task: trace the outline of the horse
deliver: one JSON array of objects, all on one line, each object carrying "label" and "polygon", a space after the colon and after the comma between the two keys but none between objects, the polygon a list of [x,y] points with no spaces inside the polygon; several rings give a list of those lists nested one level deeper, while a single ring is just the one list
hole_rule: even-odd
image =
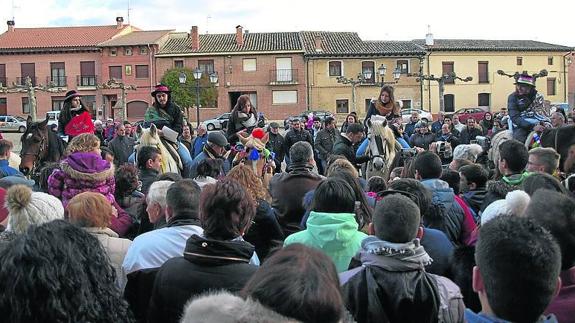
[{"label": "horse", "polygon": [[559,128],[545,129],[541,135],[540,142],[542,147],[547,147],[554,148],[556,152],[560,154],[560,163],[559,167],[560,171],[566,171],[565,167],[565,162],[569,155],[569,148],[573,145],[575,145],[575,125],[569,125]]},{"label": "horse", "polygon": [[143,128],[139,125],[137,129],[138,144],[136,148],[136,155],[141,147],[150,146],[158,148],[162,156],[161,173],[171,172],[180,174],[183,169],[182,162],[177,150],[177,144],[174,144],[165,139],[160,136],[156,127],[153,123],[149,128]]},{"label": "horse", "polygon": [[512,131],[508,130],[503,130],[498,132],[492,137],[491,142],[491,146],[488,152],[488,159],[497,170],[497,164],[499,160],[499,146],[504,142],[513,139],[513,135]]},{"label": "horse", "polygon": [[56,163],[60,161],[64,155],[66,144],[58,135],[57,133],[49,129],[48,124],[48,118],[41,122],[32,122],[32,118],[28,116],[26,130],[21,137],[21,151],[20,153],[21,161],[18,169],[27,177],[37,177],[43,167],[50,163]]},{"label": "horse", "polygon": [[368,133],[367,137],[369,141],[367,154],[371,157],[366,167],[366,179],[376,176],[386,178],[387,174],[391,169],[392,163],[399,148],[396,142],[394,132],[387,125],[387,120],[384,116],[374,115],[370,117],[367,123],[368,129]]}]

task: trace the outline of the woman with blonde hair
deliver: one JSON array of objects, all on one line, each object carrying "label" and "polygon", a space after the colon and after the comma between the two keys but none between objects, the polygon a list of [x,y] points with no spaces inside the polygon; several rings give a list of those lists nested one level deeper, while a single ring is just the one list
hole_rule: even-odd
[{"label": "woman with blonde hair", "polygon": [[277,220],[269,203],[270,197],[269,193],[262,183],[261,179],[257,177],[251,168],[241,163],[230,170],[226,177],[234,179],[241,185],[242,185],[257,206],[256,210],[256,214],[251,227],[244,237],[245,240],[254,244],[258,257],[263,260],[267,257],[271,249],[276,246],[281,246],[281,242],[284,238],[282,230]]},{"label": "woman with blonde hair", "polygon": [[65,208],[73,197],[83,192],[95,192],[103,195],[116,210],[117,217],[113,217],[110,228],[122,236],[127,232],[132,223],[131,217],[117,204],[114,196],[115,188],[114,165],[102,159],[100,152],[100,142],[96,135],[84,133],[73,138],[66,149],[66,158],[61,161],[59,169],[54,170],[48,179],[48,192],[52,195],[60,199]]},{"label": "woman with blonde hair", "polygon": [[113,207],[102,194],[91,192],[84,192],[73,197],[69,202],[66,209],[68,213],[68,218],[69,222],[84,229],[98,239],[106,251],[111,263],[115,270],[117,275],[117,283],[122,291],[126,283],[126,275],[122,268],[122,264],[127,251],[131,243],[131,240],[119,238],[117,233],[108,228],[114,215],[115,211]]}]

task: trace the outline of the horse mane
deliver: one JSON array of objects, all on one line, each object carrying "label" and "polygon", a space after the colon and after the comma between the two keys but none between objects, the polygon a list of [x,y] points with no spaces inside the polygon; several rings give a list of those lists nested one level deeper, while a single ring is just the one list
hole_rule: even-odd
[{"label": "horse mane", "polygon": [[66,146],[64,142],[57,134],[57,133],[47,128],[48,146],[48,161],[58,161],[64,154]]}]

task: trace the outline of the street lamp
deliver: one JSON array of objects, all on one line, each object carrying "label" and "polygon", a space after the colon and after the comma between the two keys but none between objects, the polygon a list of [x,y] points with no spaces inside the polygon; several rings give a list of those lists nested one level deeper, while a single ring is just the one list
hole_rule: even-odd
[{"label": "street lamp", "polygon": [[[457,76],[455,72],[449,72],[451,73],[444,74],[440,77],[436,77],[432,74],[433,75],[424,75],[419,73],[409,74],[409,76],[418,77],[417,82],[422,82],[423,80],[434,81],[438,81],[439,91],[439,97],[440,111],[443,112],[445,111],[444,93],[445,87],[445,81],[450,80],[459,80],[465,82],[469,82],[474,79],[470,76],[463,78]],[[431,105],[430,110],[431,112]]]},{"label": "street lamp", "polygon": [[[202,70],[195,68],[192,73],[194,78],[196,82],[196,109],[197,127],[199,127],[200,123],[200,88],[201,88],[200,84],[200,80],[202,76]],[[216,84],[218,81],[218,76],[217,72],[213,72],[209,74],[209,79],[211,84]],[[181,72],[178,77],[179,81],[182,85],[186,84],[187,79],[187,75],[183,72]]]},{"label": "street lamp", "polygon": [[382,64],[377,71],[381,78],[381,82],[371,82],[372,74],[373,76],[371,69],[366,69],[355,78],[349,78],[342,76],[336,78],[337,82],[341,84],[350,84],[352,87],[352,111],[356,112],[355,89],[357,85],[366,85],[383,87],[384,85],[391,84],[396,84],[401,76],[401,71],[399,67],[394,70],[393,74],[394,78],[394,82],[385,82],[384,77],[387,69],[386,65]]}]

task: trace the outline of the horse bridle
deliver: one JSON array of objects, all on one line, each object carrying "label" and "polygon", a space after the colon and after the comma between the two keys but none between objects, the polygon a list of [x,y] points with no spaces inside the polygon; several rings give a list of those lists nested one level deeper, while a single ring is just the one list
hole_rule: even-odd
[{"label": "horse bridle", "polygon": [[29,172],[29,176],[33,175],[37,165],[35,164],[41,160],[41,156],[43,152],[47,149],[47,142],[46,138],[42,135],[41,134],[40,148],[39,148],[37,153],[26,152],[24,153],[21,152],[20,155],[21,158],[28,155],[31,155],[35,157],[33,163],[32,162],[32,167]]}]

